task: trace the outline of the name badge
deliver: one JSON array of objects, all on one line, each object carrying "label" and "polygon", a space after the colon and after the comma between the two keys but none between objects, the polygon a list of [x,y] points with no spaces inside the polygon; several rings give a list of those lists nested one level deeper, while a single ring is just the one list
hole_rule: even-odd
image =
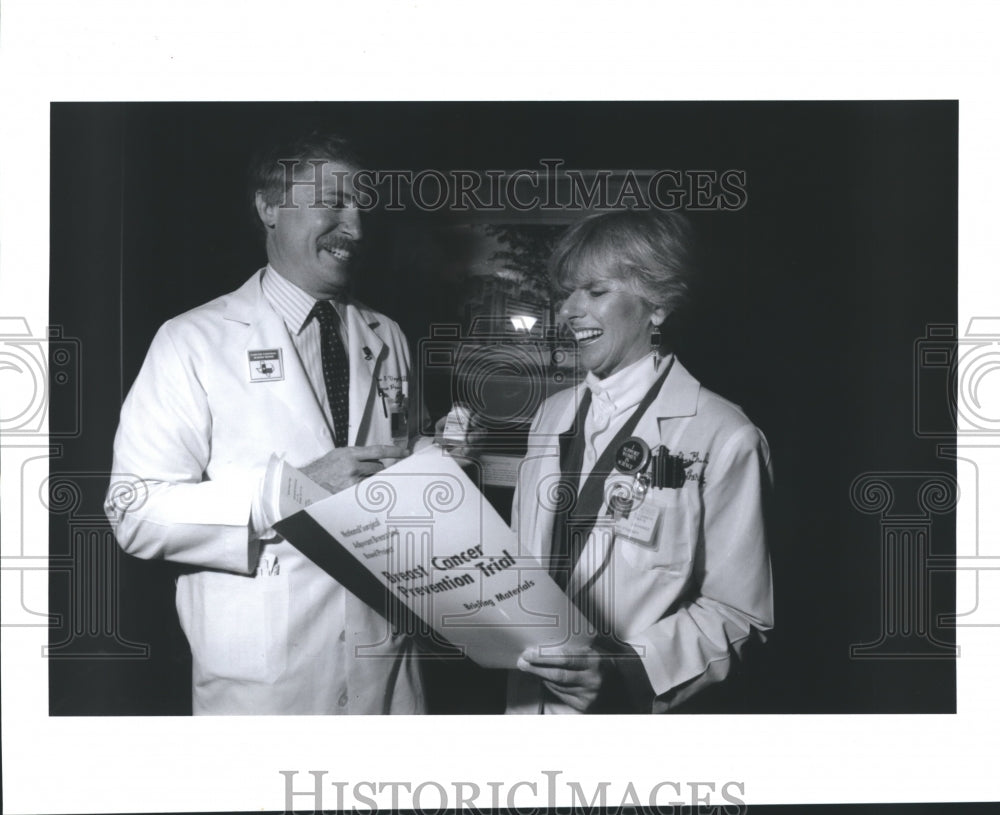
[{"label": "name badge", "polygon": [[627,516],[615,519],[615,532],[616,538],[623,538],[632,543],[651,548],[655,548],[655,536],[661,510],[657,505],[651,502],[644,502],[633,508]]},{"label": "name badge", "polygon": [[282,350],[278,349],[248,350],[248,357],[250,382],[275,381],[283,380]]}]

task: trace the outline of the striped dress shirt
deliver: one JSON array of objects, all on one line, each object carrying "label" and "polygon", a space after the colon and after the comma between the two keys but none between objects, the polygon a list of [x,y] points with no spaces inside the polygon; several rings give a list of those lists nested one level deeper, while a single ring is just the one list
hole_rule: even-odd
[{"label": "striped dress shirt", "polygon": [[[322,410],[332,437],[335,437],[333,420],[323,375],[320,326],[316,319],[308,319],[317,300],[281,275],[269,263],[260,282],[266,300],[284,321],[290,338]],[[348,357],[350,353],[343,304],[331,301],[339,317],[339,333]]]}]

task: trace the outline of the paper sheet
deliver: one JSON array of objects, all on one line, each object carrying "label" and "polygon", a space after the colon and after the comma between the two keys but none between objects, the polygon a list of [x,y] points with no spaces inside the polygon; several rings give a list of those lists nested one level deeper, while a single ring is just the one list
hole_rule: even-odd
[{"label": "paper sheet", "polygon": [[[299,547],[345,585],[370,584],[371,575],[417,617],[482,666],[496,668],[514,668],[518,655],[530,645],[582,647],[589,642],[587,621],[534,558],[520,554],[517,537],[450,456],[432,445],[350,488],[310,505],[303,511],[316,523],[306,526],[294,517],[277,527],[292,544]],[[311,538],[324,533],[329,537],[319,547]],[[287,475],[282,481],[290,484],[299,480]],[[369,574],[347,574],[362,569]],[[349,559],[338,548],[351,554]]]}]

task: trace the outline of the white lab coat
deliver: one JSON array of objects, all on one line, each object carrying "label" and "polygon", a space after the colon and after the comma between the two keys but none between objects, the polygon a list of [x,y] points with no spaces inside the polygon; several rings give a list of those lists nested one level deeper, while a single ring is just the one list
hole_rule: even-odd
[{"label": "white lab coat", "polygon": [[[659,393],[633,432],[653,449],[663,443],[672,454],[698,459],[687,468],[690,479],[680,489],[651,489],[645,499],[660,507],[659,526],[650,547],[613,536],[612,528],[597,526],[584,547],[567,589],[571,595],[600,568],[610,544],[614,547],[605,570],[585,595],[591,611],[616,638],[636,648],[656,696],[652,711],[660,713],[676,706],[706,686],[724,679],[744,646],[772,627],[773,610],[771,568],[765,540],[763,497],[771,482],[770,454],[763,435],[736,406],[704,388],[676,359]],[[513,513],[522,553],[545,559],[551,547],[556,489],[560,477],[558,434],[571,427],[584,386],[558,393],[543,404],[533,422],[527,457],[521,466]],[[540,680],[524,672],[511,672],[508,685],[508,713],[573,712],[567,705],[543,698]]]},{"label": "white lab coat", "polygon": [[[268,714],[423,712],[423,699],[410,640],[392,635],[385,621],[284,541],[247,544],[251,504],[272,451],[298,467],[335,448],[326,421],[283,322],[262,295],[259,271],[243,287],[171,320],[159,330],[122,409],[106,510],[124,551],[142,558],[163,558],[191,567],[177,579],[177,610],[193,654],[193,707],[195,713]],[[376,388],[400,382],[406,391],[410,358],[404,336],[393,320],[352,302],[345,313],[350,361],[349,445],[391,443],[391,431]],[[280,367],[269,380],[251,381],[249,352],[280,350]]]}]

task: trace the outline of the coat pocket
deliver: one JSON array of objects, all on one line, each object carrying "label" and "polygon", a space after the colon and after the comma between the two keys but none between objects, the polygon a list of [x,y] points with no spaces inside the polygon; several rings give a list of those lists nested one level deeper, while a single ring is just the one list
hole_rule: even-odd
[{"label": "coat pocket", "polygon": [[[287,660],[288,610],[289,595],[287,578],[280,575],[249,577],[220,573],[201,573],[193,576],[195,580],[189,595],[188,614],[182,613],[182,620],[190,642],[196,670],[207,676],[255,682],[272,682],[285,672]],[[183,593],[178,586],[179,605]]]},{"label": "coat pocket", "polygon": [[651,489],[643,502],[647,512],[655,509],[656,521],[648,538],[644,535],[628,536],[616,534],[616,544],[628,565],[642,571],[659,570],[672,575],[682,574],[690,568],[700,520],[694,492],[687,492],[682,489]]}]

